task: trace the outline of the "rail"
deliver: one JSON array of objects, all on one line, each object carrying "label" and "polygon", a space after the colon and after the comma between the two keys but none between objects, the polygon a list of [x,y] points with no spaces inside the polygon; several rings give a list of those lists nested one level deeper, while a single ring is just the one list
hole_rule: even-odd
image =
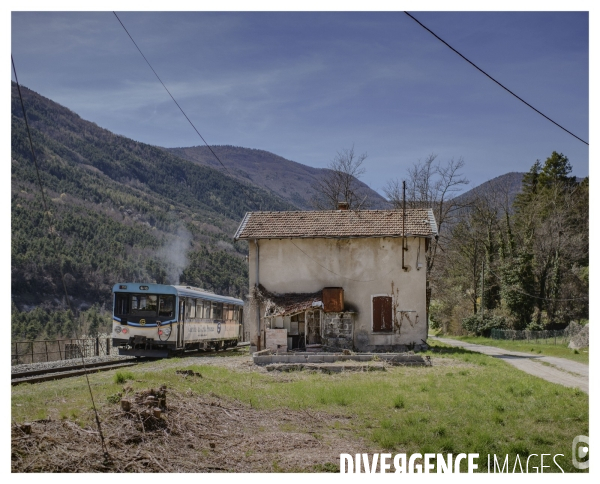
[{"label": "rail", "polygon": [[21,341],[11,342],[11,365],[67,360],[76,358],[118,354],[117,349],[111,347],[111,337],[97,337],[93,338],[50,340]]}]

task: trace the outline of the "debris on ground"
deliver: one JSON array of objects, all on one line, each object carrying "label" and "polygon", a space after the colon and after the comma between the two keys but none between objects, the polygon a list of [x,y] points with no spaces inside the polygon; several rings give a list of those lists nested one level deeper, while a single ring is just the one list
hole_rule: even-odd
[{"label": "debris on ground", "polygon": [[190,395],[173,391],[164,386],[157,389],[148,389],[136,392],[124,389],[120,401],[99,408],[102,432],[108,453],[105,457],[92,411],[84,416],[89,425],[67,419],[55,420],[47,419],[11,425],[11,472],[251,472],[322,472],[317,469],[339,468],[339,453],[358,453],[371,452],[372,445],[358,438],[348,439],[348,430],[352,417],[315,411],[282,409],[262,410],[253,408],[252,404],[218,397],[214,394]]}]

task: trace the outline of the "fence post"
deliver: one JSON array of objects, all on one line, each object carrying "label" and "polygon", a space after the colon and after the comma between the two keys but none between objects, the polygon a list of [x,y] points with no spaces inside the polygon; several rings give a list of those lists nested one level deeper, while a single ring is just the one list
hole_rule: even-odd
[{"label": "fence post", "polygon": [[95,350],[95,356],[99,356],[99,338],[97,335],[95,345],[96,345]]},{"label": "fence post", "polygon": [[106,355],[109,356],[110,354],[110,339],[108,336],[106,339]]},{"label": "fence post", "polygon": [[31,363],[34,363],[34,343],[35,342],[31,341]]},{"label": "fence post", "polygon": [[45,345],[46,359],[47,363],[49,361],[48,357],[48,353],[47,342],[46,340],[44,341]]}]

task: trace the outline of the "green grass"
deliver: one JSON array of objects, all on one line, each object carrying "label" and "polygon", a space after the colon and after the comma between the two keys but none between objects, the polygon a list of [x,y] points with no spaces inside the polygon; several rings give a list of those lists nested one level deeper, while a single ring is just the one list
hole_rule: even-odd
[{"label": "green grass", "polygon": [[129,380],[134,380],[135,378],[134,374],[130,371],[117,371],[114,377],[114,381],[116,384],[120,384],[124,383]]},{"label": "green grass", "polygon": [[518,351],[533,354],[540,354],[546,356],[561,357],[589,365],[589,347],[582,350],[573,350],[568,348],[568,343],[554,345],[554,339],[543,340],[547,342],[528,342],[525,340],[519,340],[515,341],[509,340],[496,340],[489,338],[470,336],[447,336],[450,338],[471,343],[492,346],[514,351]]},{"label": "green grass", "polygon": [[[355,437],[364,438],[381,451],[416,453],[480,453],[480,469],[487,463],[487,454],[511,455],[511,462],[518,455],[549,453],[566,455],[559,462],[567,472],[572,470],[570,462],[572,440],[577,435],[589,435],[588,396],[581,391],[560,386],[524,373],[501,360],[432,342],[433,349],[424,354],[430,355],[434,363],[433,367],[395,367],[385,372],[345,373],[328,375],[304,372],[282,374],[235,372],[222,367],[186,365],[185,359],[178,360],[176,367],[168,362],[153,363],[151,372],[145,364],[131,369],[135,379],[126,383],[136,391],[167,384],[169,390],[196,395],[213,394],[263,410],[280,408],[326,412],[353,417],[344,424]],[[70,418],[82,425],[93,425],[88,392],[84,377],[12,387],[12,416],[14,421],[21,422],[37,418],[42,408],[49,418]],[[89,375],[97,405],[115,409],[107,399],[123,389],[116,383],[113,371]],[[184,378],[174,372],[183,368],[200,372],[204,378]],[[330,431],[336,431],[336,425],[332,422]]]}]

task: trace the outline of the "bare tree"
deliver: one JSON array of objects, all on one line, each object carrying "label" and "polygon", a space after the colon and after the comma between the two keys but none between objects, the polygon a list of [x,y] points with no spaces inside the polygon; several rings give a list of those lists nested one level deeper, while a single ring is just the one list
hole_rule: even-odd
[{"label": "bare tree", "polygon": [[[440,162],[435,163],[437,155],[431,154],[422,163],[420,160],[408,169],[408,179],[406,185],[406,204],[408,208],[432,208],[436,219],[439,238],[432,240],[427,258],[427,268],[428,274],[432,271],[438,249],[443,247],[445,237],[441,229],[449,223],[458,210],[465,205],[453,199],[453,196],[470,182],[460,172],[464,165],[462,157],[456,161],[452,159],[444,164]],[[401,180],[396,179],[388,181],[387,186],[383,190],[392,206],[396,209],[402,208],[403,193]]]},{"label": "bare tree", "polygon": [[338,202],[347,202],[349,210],[357,210],[363,208],[367,208],[369,201],[368,194],[364,186],[357,180],[364,174],[365,170],[362,165],[367,156],[367,152],[356,156],[354,149],[354,144],[350,149],[345,148],[339,151],[329,165],[327,173],[324,177],[317,180],[316,193],[311,202],[315,208],[321,210],[334,210],[338,208]]}]

